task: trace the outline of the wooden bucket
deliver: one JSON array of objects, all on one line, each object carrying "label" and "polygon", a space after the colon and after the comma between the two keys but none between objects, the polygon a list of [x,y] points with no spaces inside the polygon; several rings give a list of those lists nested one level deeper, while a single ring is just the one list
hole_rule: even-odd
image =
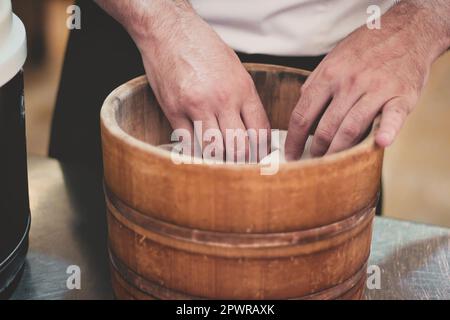
[{"label": "wooden bucket", "polygon": [[[120,86],[106,100],[101,113],[101,119],[106,199],[108,215],[110,254],[113,284],[116,297],[121,299],[361,299],[365,286],[367,262],[370,250],[372,224],[379,191],[383,156],[383,150],[375,146],[373,132],[355,148],[325,157],[281,164],[277,175],[261,175],[259,164],[177,165],[172,161],[170,152],[156,147],[170,142],[171,129],[144,76]],[[300,95],[300,88],[309,74],[301,70],[269,65],[247,64],[270,119],[273,128],[287,129],[290,115]]]}]

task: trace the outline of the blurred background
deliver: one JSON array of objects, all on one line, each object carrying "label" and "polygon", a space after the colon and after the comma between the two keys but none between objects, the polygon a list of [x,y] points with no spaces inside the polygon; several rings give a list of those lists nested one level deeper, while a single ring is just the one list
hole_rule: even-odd
[{"label": "blurred background", "polygon": [[[383,179],[384,187],[384,214],[390,217],[450,227],[450,52],[442,57],[434,64],[431,76],[416,110],[410,117],[395,144],[386,151]],[[50,126],[68,33],[66,26],[66,9],[73,2],[70,0],[13,0],[13,6],[17,15],[21,17],[27,27],[29,55],[25,70],[28,151],[30,155],[46,156],[48,152]]]}]

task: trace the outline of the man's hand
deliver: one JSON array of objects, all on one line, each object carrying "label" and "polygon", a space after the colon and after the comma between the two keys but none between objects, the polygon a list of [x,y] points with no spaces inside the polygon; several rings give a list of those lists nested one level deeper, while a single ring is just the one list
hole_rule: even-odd
[{"label": "man's hand", "polygon": [[311,75],[303,87],[301,97],[291,117],[286,145],[286,159],[291,160],[297,159],[303,152],[305,143],[314,124],[320,118],[313,140],[311,152],[314,157],[341,151],[354,145],[364,136],[376,116],[381,112],[382,116],[379,130],[376,134],[376,141],[379,146],[386,147],[392,144],[407,116],[415,106],[428,76],[432,62],[450,46],[450,2],[447,0],[405,1],[395,6],[382,17],[381,30],[369,30],[365,25],[347,37],[328,55]]},{"label": "man's hand", "polygon": [[[164,112],[174,129],[188,129],[194,138],[193,121],[202,121],[203,132],[209,129],[218,129],[225,139],[225,129],[267,129],[270,134],[270,125],[266,114],[251,78],[232,49],[225,44],[206,22],[197,15],[187,1],[170,1],[164,0],[142,1],[130,1],[96,0],[104,9],[125,26],[140,50],[149,82]],[[235,156],[248,155],[248,142],[246,147],[235,150]]]}]

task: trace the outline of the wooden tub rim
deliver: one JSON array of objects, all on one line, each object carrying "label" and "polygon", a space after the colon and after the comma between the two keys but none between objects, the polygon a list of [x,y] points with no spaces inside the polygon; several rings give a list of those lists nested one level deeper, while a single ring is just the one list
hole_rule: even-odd
[{"label": "wooden tub rim", "polygon": [[[168,161],[172,162],[171,152],[145,142],[127,133],[118,123],[115,115],[122,97],[129,92],[130,86],[135,89],[149,86],[147,78],[143,75],[133,79],[121,85],[110,93],[105,100],[100,114],[102,130],[106,130],[113,138],[118,140],[122,145],[128,145],[132,148],[140,151],[145,155],[156,157],[164,161]],[[321,165],[330,165],[338,163],[351,157],[375,151],[381,148],[375,143],[375,133],[379,126],[380,117],[376,117],[369,135],[359,143],[351,148],[330,155],[326,155],[322,157],[291,161],[279,164],[279,170],[294,170]],[[281,71],[293,73],[306,77],[311,73],[305,70],[289,67],[275,65],[251,63],[243,63],[247,70],[252,71]],[[245,164],[227,163],[213,164],[206,162],[194,166],[208,167],[214,169],[238,170],[241,171],[261,170],[266,165],[258,164]],[[181,159],[191,160],[191,157],[181,155]]]}]

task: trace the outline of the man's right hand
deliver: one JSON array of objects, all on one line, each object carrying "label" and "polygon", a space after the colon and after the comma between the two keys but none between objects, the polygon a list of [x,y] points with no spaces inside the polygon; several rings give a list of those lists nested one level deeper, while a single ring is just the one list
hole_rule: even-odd
[{"label": "man's right hand", "polygon": [[[187,129],[194,136],[193,121],[202,121],[203,132],[209,129],[219,129],[223,136],[222,149],[225,145],[226,129],[258,130],[267,129],[270,137],[270,125],[266,114],[251,78],[232,49],[226,45],[207,23],[200,18],[186,1],[169,1],[165,0],[143,1],[134,0],[125,2],[110,0],[96,0],[104,9],[125,26],[140,50],[149,82],[166,116],[174,129]],[[248,160],[249,143],[244,147],[225,151],[234,152],[236,157],[245,153]]]}]

